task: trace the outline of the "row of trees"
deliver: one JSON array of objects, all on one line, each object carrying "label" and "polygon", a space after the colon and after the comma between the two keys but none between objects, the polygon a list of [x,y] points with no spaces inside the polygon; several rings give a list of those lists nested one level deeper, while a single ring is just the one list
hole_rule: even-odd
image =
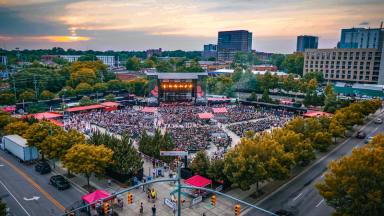
[{"label": "row of trees", "polygon": [[109,135],[96,132],[89,139],[81,132],[71,129],[65,131],[60,127],[53,123],[44,119],[41,122],[34,118],[26,118],[21,120],[10,117],[11,124],[8,124],[8,119],[4,125],[5,114],[0,115],[0,127],[3,128],[2,134],[16,134],[27,139],[27,146],[35,147],[40,151],[44,160],[44,155],[62,161],[63,167],[66,167],[69,173],[82,174],[87,178],[89,187],[89,179],[93,174],[97,177],[101,177],[105,174],[105,169],[108,168],[116,172],[124,174],[134,173],[142,168],[143,163],[140,156],[137,153],[132,141],[129,141],[129,136],[125,134],[119,139]]},{"label": "row of trees", "polygon": [[141,137],[139,141],[139,151],[145,155],[153,157],[158,159],[167,163],[169,163],[175,159],[177,157],[164,156],[160,156],[159,152],[162,151],[172,151],[176,146],[170,136],[167,132],[163,135],[162,135],[160,130],[156,129],[153,136],[148,135],[145,129],[142,132],[142,133]]},{"label": "row of trees", "polygon": [[255,183],[258,188],[258,183],[266,181],[271,182],[278,180],[285,180],[290,174],[291,167],[295,164],[305,165],[316,159],[316,149],[325,152],[333,142],[332,137],[336,143],[336,138],[344,138],[344,134],[347,128],[350,129],[356,124],[360,125],[364,123],[364,115],[375,112],[382,104],[378,101],[364,101],[365,107],[369,107],[369,111],[360,106],[359,103],[354,103],[347,107],[338,110],[333,117],[322,116],[305,119],[298,117],[288,123],[281,129],[275,129],[271,133],[265,132],[261,135],[257,134],[255,135],[253,131],[248,131],[246,137],[242,138],[235,148],[229,150],[224,160],[217,159],[214,161],[209,161],[204,151],[199,152],[193,161],[191,167],[195,173],[202,175],[207,175],[216,180],[223,180],[228,179],[232,182],[232,187],[247,190]]}]

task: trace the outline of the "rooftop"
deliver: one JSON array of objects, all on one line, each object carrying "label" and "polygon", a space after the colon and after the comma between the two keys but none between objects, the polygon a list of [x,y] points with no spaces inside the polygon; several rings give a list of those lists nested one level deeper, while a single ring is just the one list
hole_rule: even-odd
[{"label": "rooftop", "polygon": [[209,74],[207,73],[154,73],[148,72],[147,74],[148,76],[155,75],[153,76],[158,76],[158,79],[198,79],[198,76],[206,76]]}]

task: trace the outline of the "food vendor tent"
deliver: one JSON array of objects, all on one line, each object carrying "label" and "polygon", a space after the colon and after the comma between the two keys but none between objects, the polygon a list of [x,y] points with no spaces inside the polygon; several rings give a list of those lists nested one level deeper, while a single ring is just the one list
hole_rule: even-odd
[{"label": "food vendor tent", "polygon": [[213,115],[210,113],[198,113],[199,118],[202,119],[208,119],[213,118]]},{"label": "food vendor tent", "polygon": [[[106,197],[111,196],[111,195],[102,189],[103,190],[97,190],[94,192],[90,194],[82,196],[81,198],[88,204],[95,202],[99,199],[105,198]],[[103,201],[105,202],[113,199],[112,197],[106,200]]]},{"label": "food vendor tent", "polygon": [[159,108],[157,107],[145,107],[145,108],[140,111],[142,112],[153,113]]},{"label": "food vendor tent", "polygon": [[216,113],[228,113],[227,109],[225,108],[212,108],[213,112]]},{"label": "food vendor tent", "polygon": [[100,103],[100,105],[103,105],[109,107],[118,106],[122,106],[122,104],[121,103],[113,102],[103,102],[105,103]]},{"label": "food vendor tent", "polygon": [[207,186],[211,184],[212,182],[212,180],[210,180],[200,176],[201,175],[196,175],[184,181],[184,183],[190,186],[201,187],[202,187],[202,188]]}]

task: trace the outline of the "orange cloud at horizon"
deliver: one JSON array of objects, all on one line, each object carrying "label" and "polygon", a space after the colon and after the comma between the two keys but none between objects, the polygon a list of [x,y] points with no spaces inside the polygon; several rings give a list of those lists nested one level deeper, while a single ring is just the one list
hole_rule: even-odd
[{"label": "orange cloud at horizon", "polygon": [[68,42],[83,41],[87,41],[93,39],[89,37],[69,36],[53,36],[33,37],[8,37],[0,36],[0,40],[2,40],[10,42]]}]

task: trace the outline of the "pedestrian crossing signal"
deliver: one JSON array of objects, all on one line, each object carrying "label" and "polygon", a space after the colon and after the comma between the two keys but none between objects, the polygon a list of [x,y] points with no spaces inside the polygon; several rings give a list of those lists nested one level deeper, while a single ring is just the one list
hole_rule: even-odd
[{"label": "pedestrian crossing signal", "polygon": [[131,204],[132,202],[132,194],[130,193],[128,193],[128,204]]},{"label": "pedestrian crossing signal", "polygon": [[240,204],[237,204],[236,207],[235,215],[240,215]]},{"label": "pedestrian crossing signal", "polygon": [[216,198],[214,194],[212,197],[212,205],[216,205]]}]

